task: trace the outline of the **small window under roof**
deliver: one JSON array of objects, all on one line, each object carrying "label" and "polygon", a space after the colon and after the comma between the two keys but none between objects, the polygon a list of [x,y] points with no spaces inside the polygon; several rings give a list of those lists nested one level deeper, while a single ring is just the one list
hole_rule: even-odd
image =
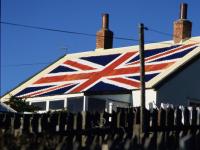
[{"label": "small window under roof", "polygon": [[49,109],[54,109],[52,110],[59,109],[63,109],[64,107],[64,100],[56,100],[54,101],[49,101]]},{"label": "small window under roof", "polygon": [[42,101],[44,102],[32,102],[31,106],[32,105],[34,106],[38,109],[36,110],[42,110],[42,111],[46,110],[46,102]]}]

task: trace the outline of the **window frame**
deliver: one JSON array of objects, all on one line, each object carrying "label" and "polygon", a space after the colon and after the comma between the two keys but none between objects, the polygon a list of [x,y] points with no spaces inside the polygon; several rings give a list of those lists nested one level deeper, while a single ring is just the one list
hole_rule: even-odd
[{"label": "window frame", "polygon": [[[35,111],[39,113],[44,113],[50,111],[49,104],[50,101],[63,100],[64,100],[64,109],[67,109],[67,100],[68,98],[83,97],[83,102],[84,100],[83,106],[83,110],[88,110],[86,109],[87,107],[87,103],[85,103],[87,98],[85,97],[88,97],[83,94],[85,93],[78,93],[74,94],[60,95],[51,96],[43,97],[39,97],[27,98],[26,100],[29,104],[30,105],[35,102],[46,102],[46,110],[42,111]],[[51,111],[57,111],[62,109],[58,109],[52,110],[51,108]]]},{"label": "window frame", "polygon": [[[65,104],[66,99],[57,99],[55,100],[51,100],[47,101],[49,102],[49,105],[48,110],[53,111],[57,110],[55,111],[66,109]],[[63,101],[63,108],[57,109],[50,109],[50,102],[56,102],[57,101]]]}]

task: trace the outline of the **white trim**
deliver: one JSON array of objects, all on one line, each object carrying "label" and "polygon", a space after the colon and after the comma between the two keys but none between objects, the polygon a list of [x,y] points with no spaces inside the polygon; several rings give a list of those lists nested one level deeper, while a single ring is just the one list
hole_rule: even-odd
[{"label": "white trim", "polygon": [[29,102],[30,105],[35,102],[46,102],[46,110],[44,111],[37,111],[40,113],[46,112],[50,110],[49,107],[49,102],[52,101],[64,100],[64,108],[67,108],[67,98],[76,97],[83,97],[84,95],[84,93],[79,93],[77,94],[73,94],[63,95],[59,95],[51,96],[41,97],[27,98],[26,101]]},{"label": "white trim", "polygon": [[87,111],[88,109],[88,98],[89,97],[85,96],[83,98],[83,111]]},{"label": "white trim", "polygon": [[64,109],[67,109],[67,96],[64,100]]},{"label": "white trim", "polygon": [[86,99],[85,101],[85,97],[84,95],[83,102],[83,111],[85,111],[85,105]]},{"label": "white trim", "polygon": [[46,100],[46,111],[49,111],[49,100]]},{"label": "white trim", "polygon": [[77,97],[84,96],[84,93],[77,93],[75,94],[60,95],[50,96],[43,97],[39,97],[27,98],[26,101],[35,101],[50,100],[56,100],[68,98],[73,97]]}]

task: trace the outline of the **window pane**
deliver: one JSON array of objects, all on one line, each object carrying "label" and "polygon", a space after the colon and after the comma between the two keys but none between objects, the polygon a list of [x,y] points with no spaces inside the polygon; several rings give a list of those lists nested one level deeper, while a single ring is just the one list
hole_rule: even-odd
[{"label": "window pane", "polygon": [[64,100],[57,100],[55,101],[50,101],[49,104],[49,109],[63,109],[64,107]]},{"label": "window pane", "polygon": [[32,105],[34,106],[38,109],[35,110],[46,110],[46,102],[32,102],[31,106]]},{"label": "window pane", "polygon": [[83,97],[75,97],[71,98],[68,98],[67,101],[67,109],[71,112],[79,112],[83,110]]}]

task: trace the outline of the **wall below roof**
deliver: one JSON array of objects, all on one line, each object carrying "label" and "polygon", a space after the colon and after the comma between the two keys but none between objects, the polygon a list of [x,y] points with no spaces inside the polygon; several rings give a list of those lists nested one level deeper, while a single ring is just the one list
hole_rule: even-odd
[{"label": "wall below roof", "polygon": [[[146,99],[145,97],[146,102],[145,100],[145,105],[147,109],[154,107],[155,107],[157,95],[157,92],[153,89],[146,89],[145,93]],[[141,91],[139,90],[134,90],[132,91],[133,99],[133,107],[137,107],[141,106]]]},{"label": "wall below roof", "polygon": [[199,104],[200,102],[200,57],[198,57],[196,61],[189,65],[185,68],[179,72],[174,76],[171,78],[161,86],[159,88],[157,91],[157,103],[158,107],[161,103],[165,103],[174,104],[175,106],[180,105],[184,105],[184,106],[188,105],[188,100],[191,99],[199,100]]},{"label": "wall below roof", "polygon": [[107,94],[103,95],[93,95],[88,97],[90,98],[94,98],[107,100],[116,101],[128,103],[130,103],[131,105],[132,101],[132,95],[130,94],[115,94],[109,95],[111,94]]}]

